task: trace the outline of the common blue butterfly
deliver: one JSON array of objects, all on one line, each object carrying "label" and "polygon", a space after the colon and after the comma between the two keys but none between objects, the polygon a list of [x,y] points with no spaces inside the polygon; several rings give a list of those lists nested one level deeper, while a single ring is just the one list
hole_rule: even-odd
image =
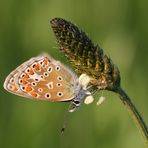
[{"label": "common blue butterfly", "polygon": [[[71,105],[68,112],[72,112],[76,110],[80,105],[83,100],[84,99],[88,97],[92,99],[91,93],[89,92],[87,87],[90,81],[90,79],[86,74],[82,74],[78,79],[78,76],[68,68],[60,62],[56,60],[49,55],[45,53],[44,53],[25,62],[18,67],[8,75],[4,83],[4,88],[8,91],[12,93],[23,97],[30,98],[36,100],[41,100],[54,102],[63,101],[71,101]],[[88,104],[93,101],[87,101],[86,105],[87,104]]]}]

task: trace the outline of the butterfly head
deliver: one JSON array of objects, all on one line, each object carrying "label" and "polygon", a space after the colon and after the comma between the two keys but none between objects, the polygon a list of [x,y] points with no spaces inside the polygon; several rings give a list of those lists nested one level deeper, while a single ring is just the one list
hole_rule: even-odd
[{"label": "butterfly head", "polygon": [[81,75],[80,75],[79,79],[77,79],[75,90],[75,96],[72,100],[69,108],[69,112],[73,112],[77,110],[80,106],[83,101],[84,100],[91,97],[92,99],[93,97],[89,91],[88,90],[88,85],[90,81],[90,77],[88,75],[84,74],[83,74]]}]

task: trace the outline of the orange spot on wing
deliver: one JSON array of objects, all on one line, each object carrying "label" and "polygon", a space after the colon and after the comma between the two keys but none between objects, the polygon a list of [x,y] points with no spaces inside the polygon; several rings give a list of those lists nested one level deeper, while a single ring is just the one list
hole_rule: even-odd
[{"label": "orange spot on wing", "polygon": [[24,78],[29,78],[29,75],[25,73],[24,74]]},{"label": "orange spot on wing", "polygon": [[31,68],[29,74],[32,75],[34,74],[33,70]]},{"label": "orange spot on wing", "polygon": [[30,86],[26,86],[25,90],[26,92],[30,92],[32,89],[32,87]]},{"label": "orange spot on wing", "polygon": [[29,94],[33,97],[37,97],[37,93],[33,92],[32,92]]},{"label": "orange spot on wing", "polygon": [[48,61],[47,57],[44,61],[44,62],[47,66],[48,63]]},{"label": "orange spot on wing", "polygon": [[34,69],[38,71],[39,69],[39,64],[36,64],[34,68]]},{"label": "orange spot on wing", "polygon": [[47,65],[48,65],[48,59],[45,59],[43,62],[43,66],[42,64],[43,67]]},{"label": "orange spot on wing", "polygon": [[27,83],[26,79],[22,79],[22,84],[27,84]]}]

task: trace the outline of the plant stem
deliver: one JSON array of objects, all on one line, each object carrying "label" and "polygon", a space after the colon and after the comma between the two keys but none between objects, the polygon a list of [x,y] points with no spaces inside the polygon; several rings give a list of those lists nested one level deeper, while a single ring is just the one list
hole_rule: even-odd
[{"label": "plant stem", "polygon": [[118,93],[120,98],[123,103],[127,108],[132,118],[135,122],[135,123],[143,137],[146,147],[148,147],[148,129],[142,117],[132,102],[130,98],[121,87],[119,87],[114,91],[117,93]]}]

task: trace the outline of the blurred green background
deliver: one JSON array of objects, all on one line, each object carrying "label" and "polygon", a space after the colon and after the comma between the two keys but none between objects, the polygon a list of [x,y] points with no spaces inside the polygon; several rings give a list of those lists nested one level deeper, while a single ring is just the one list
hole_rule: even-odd
[{"label": "blurred green background", "polygon": [[[9,73],[23,62],[34,56],[44,51],[50,53],[52,56],[70,66],[64,55],[53,47],[57,47],[54,35],[49,24],[49,20],[55,17],[61,17],[71,21],[76,24],[87,33],[94,42],[99,44],[118,66],[121,72],[122,81],[122,85],[125,89],[144,118],[148,125],[148,95],[147,91],[148,79],[148,15],[148,0],[137,0],[27,0],[23,1],[17,0],[0,0],[0,68],[1,72],[0,81],[0,148],[76,148],[120,148],[144,148],[143,140],[127,111],[116,94],[104,91],[103,95],[107,98],[104,104],[99,107],[94,103],[88,106],[84,105],[76,112],[69,115],[67,128],[63,136],[59,132],[63,122],[63,117],[69,103],[58,103],[38,102],[23,98],[6,92],[3,88],[3,83],[5,78]],[[99,92],[95,95],[96,101],[102,93]]]}]

